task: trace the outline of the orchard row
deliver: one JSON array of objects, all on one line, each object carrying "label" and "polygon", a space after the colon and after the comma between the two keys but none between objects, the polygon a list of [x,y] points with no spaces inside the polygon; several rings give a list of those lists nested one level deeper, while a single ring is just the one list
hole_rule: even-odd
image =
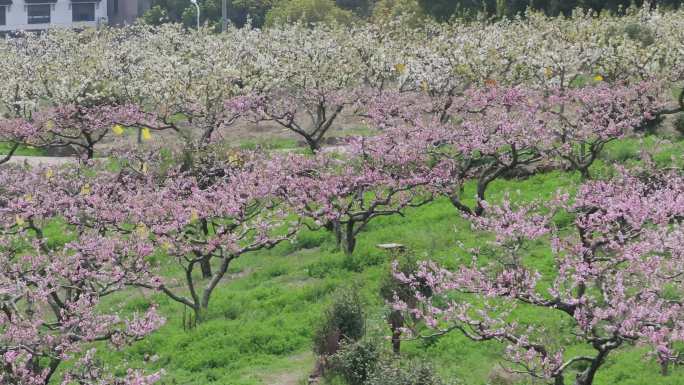
[{"label": "orchard row", "polygon": [[[393,306],[397,312],[410,312],[401,319],[419,322],[429,329],[459,329],[475,340],[497,339],[509,343],[509,360],[538,377],[561,380],[567,368],[577,360],[590,361],[597,371],[609,352],[631,342],[652,343],[662,364],[679,359],[672,345],[683,336],[680,303],[663,298],[679,292],[684,259],[679,260],[682,177],[653,169],[648,163],[643,176],[627,173],[613,181],[587,183],[573,204],[564,194],[541,207],[492,206],[485,201],[487,187],[494,179],[555,168],[580,170],[585,176],[606,143],[634,132],[657,117],[663,107],[657,96],[658,88],[647,82],[628,86],[599,85],[550,93],[522,88],[490,88],[468,91],[445,111],[454,118],[444,121],[425,112],[425,105],[413,98],[376,99],[368,106],[370,122],[383,130],[378,136],[351,138],[339,152],[321,152],[311,155],[224,151],[209,145],[183,155],[148,146],[134,150],[121,150],[110,163],[92,160],[61,168],[5,166],[0,170],[0,260],[2,381],[21,384],[45,384],[56,377],[64,383],[146,384],[157,381],[163,373],[147,375],[131,370],[125,378],[114,377],[94,359],[93,342],[108,341],[116,348],[143,338],[165,322],[151,303],[148,312],[127,318],[98,306],[103,298],[135,287],[158,292],[194,311],[194,322],[202,322],[217,286],[225,279],[231,262],[252,252],[296,239],[301,228],[331,231],[346,254],[352,255],[360,232],[377,217],[402,214],[444,195],[481,230],[495,232],[507,270],[463,266],[456,274],[428,263],[412,274],[397,273],[397,278],[407,289]],[[596,348],[597,356],[565,357],[562,346],[547,346],[533,340],[540,335],[507,320],[499,305],[478,310],[468,302],[452,303],[450,296],[434,305],[432,298],[455,290],[503,300],[510,305],[517,301],[564,312],[573,317],[579,336]],[[537,238],[550,239],[561,271],[550,289],[538,288],[539,273],[522,264],[523,243]],[[560,209],[575,215],[579,238],[553,232],[551,218]],[[477,180],[477,201],[469,207],[463,196],[464,182]],[[59,226],[60,241],[49,237],[50,227]],[[404,297],[415,289],[415,299]]]},{"label": "orchard row", "polygon": [[[0,41],[0,108],[4,117],[0,124],[0,141],[74,147],[86,157],[94,157],[96,145],[109,136],[115,136],[121,129],[110,130],[116,124],[145,127],[149,130],[173,130],[184,141],[207,143],[219,132],[240,122],[271,121],[302,137],[313,151],[319,149],[329,131],[337,126],[341,115],[364,115],[368,100],[396,93],[430,101],[426,112],[448,119],[447,109],[468,90],[486,87],[522,87],[537,91],[554,92],[596,84],[629,85],[644,81],[657,83],[665,97],[681,88],[684,77],[684,12],[654,12],[645,7],[640,11],[620,18],[577,14],[571,18],[549,18],[532,13],[525,19],[487,23],[427,24],[415,29],[399,21],[382,25],[343,27],[291,25],[262,30],[243,28],[217,35],[205,30],[188,32],[175,25],[156,27],[142,26],[79,32],[57,30]],[[678,95],[679,111],[684,103],[681,91]]]}]

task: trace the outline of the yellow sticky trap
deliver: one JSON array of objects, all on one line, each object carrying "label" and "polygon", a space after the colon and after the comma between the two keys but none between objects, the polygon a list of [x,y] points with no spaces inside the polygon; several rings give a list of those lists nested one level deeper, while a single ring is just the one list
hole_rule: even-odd
[{"label": "yellow sticky trap", "polygon": [[32,202],[33,200],[33,198],[31,194],[26,194],[24,197],[24,201],[28,202]]},{"label": "yellow sticky trap", "polygon": [[92,191],[90,185],[88,184],[84,184],[81,189],[80,191],[80,195],[89,195],[91,192]]},{"label": "yellow sticky trap", "polygon": [[148,230],[145,224],[143,223],[138,223],[138,225],[136,227],[136,234],[143,238],[148,236]]},{"label": "yellow sticky trap", "polygon": [[146,128],[142,128],[141,133],[141,138],[146,141],[151,139],[151,133],[149,128],[145,127]]},{"label": "yellow sticky trap", "polygon": [[471,73],[470,68],[466,65],[464,64],[460,64],[455,67],[455,69],[456,73],[460,75],[464,75],[469,73],[470,71]]},{"label": "yellow sticky trap", "polygon": [[199,216],[196,210],[192,210],[190,218],[191,223],[199,220]]},{"label": "yellow sticky trap", "polygon": [[545,75],[547,79],[549,79],[553,77],[553,69],[550,67],[546,67],[545,70]]},{"label": "yellow sticky trap", "polygon": [[604,81],[604,79],[602,75],[598,74],[596,75],[595,75],[593,79],[598,82]]},{"label": "yellow sticky trap", "polygon": [[161,245],[162,249],[167,252],[171,250],[173,246],[172,245],[169,241],[163,241]]},{"label": "yellow sticky trap", "polygon": [[113,133],[118,136],[124,135],[123,134],[125,130],[123,126],[119,124],[117,124],[112,127],[112,129]]},{"label": "yellow sticky trap", "polygon": [[54,171],[50,168],[48,168],[45,173],[45,176],[47,180],[51,179],[54,175]]},{"label": "yellow sticky trap", "polygon": [[55,125],[54,121],[50,120],[49,120],[45,123],[45,127],[50,130],[54,128],[55,126]]},{"label": "yellow sticky trap", "polygon": [[15,217],[15,221],[17,225],[17,226],[22,227],[25,225],[25,221],[21,216],[17,215]]},{"label": "yellow sticky trap", "polygon": [[240,167],[242,164],[242,160],[238,152],[233,152],[228,154],[228,162],[230,166],[235,167]]},{"label": "yellow sticky trap", "polygon": [[397,73],[402,74],[406,71],[406,64],[402,63],[397,63],[399,64],[395,64],[394,68]]}]

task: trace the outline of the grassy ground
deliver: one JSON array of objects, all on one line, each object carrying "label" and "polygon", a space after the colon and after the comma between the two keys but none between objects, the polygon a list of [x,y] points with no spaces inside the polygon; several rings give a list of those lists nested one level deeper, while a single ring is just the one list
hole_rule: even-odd
[{"label": "grassy ground", "polygon": [[[45,154],[44,150],[38,148],[27,146],[22,145],[15,151],[14,155],[23,156],[44,156]],[[0,155],[8,154],[11,148],[11,145],[6,143],[0,143]]]},{"label": "grassy ground", "polygon": [[[408,245],[418,256],[439,260],[454,267],[465,258],[458,243],[462,242],[466,247],[483,246],[486,239],[470,230],[470,224],[461,218],[447,200],[438,200],[430,205],[409,211],[405,217],[385,217],[373,222],[360,237],[354,258],[346,258],[334,248],[333,238],[325,232],[304,232],[295,243],[282,244],[271,251],[253,253],[235,261],[230,270],[231,276],[215,291],[206,321],[187,331],[182,326],[186,312],[182,306],[156,293],[134,289],[109,299],[103,306],[122,308],[126,313],[144,309],[150,301],[158,304],[168,319],[167,325],[147,339],[119,352],[101,350],[100,358],[114,368],[142,367],[167,370],[163,384],[290,385],[304,384],[315,360],[310,351],[313,331],[334,290],[344,284],[358,287],[367,307],[369,329],[387,333],[383,319],[385,309],[378,295],[379,282],[388,269],[389,257],[375,246],[380,243],[399,242]],[[500,381],[495,379],[503,347],[499,343],[472,343],[455,332],[430,343],[416,341],[404,343],[405,355],[426,358],[432,361],[444,377],[469,385],[515,384],[513,377]],[[659,367],[646,357],[643,348],[624,348],[611,356],[596,380],[596,384],[659,385],[684,384],[684,370],[675,368],[669,377],[659,376]],[[634,163],[643,148],[654,149],[654,159],[659,164],[680,163],[684,142],[661,143],[655,137],[643,140],[629,139],[609,145],[602,160],[593,168],[594,175],[608,175],[611,171],[610,162]],[[581,181],[576,174],[553,172],[521,180],[500,180],[491,185],[490,199],[497,200],[509,192],[514,199],[527,200],[550,197],[559,189],[572,190]],[[525,322],[542,323],[551,331],[569,335],[567,321],[555,313],[522,307],[518,314]],[[528,261],[545,274],[553,274],[554,269],[548,249],[541,244],[531,247]],[[581,352],[585,347],[569,339],[567,343],[571,352]],[[51,232],[54,237],[61,231],[57,224]],[[467,196],[474,195],[473,185],[468,185]],[[530,383],[524,376],[517,383]],[[170,265],[168,274],[177,274]]]}]

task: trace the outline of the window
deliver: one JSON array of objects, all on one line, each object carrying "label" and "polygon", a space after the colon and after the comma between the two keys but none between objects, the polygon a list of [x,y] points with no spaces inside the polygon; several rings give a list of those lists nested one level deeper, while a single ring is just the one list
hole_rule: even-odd
[{"label": "window", "polygon": [[7,7],[5,6],[0,6],[0,25],[6,25],[6,11]]},{"label": "window", "polygon": [[28,20],[28,24],[45,24],[50,23],[51,5],[49,4],[35,4],[31,5],[27,5]]},{"label": "window", "polygon": [[95,3],[72,3],[72,21],[76,22],[95,21]]}]

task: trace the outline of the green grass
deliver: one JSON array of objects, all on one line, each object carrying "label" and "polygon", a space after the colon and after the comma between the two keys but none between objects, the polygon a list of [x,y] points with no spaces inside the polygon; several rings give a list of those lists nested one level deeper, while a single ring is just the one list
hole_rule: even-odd
[{"label": "green grass", "polygon": [[[26,156],[44,156],[46,152],[42,149],[24,145],[20,145],[13,155]],[[0,143],[0,155],[4,155],[8,154],[12,147],[12,145],[5,143]]]},{"label": "green grass", "polygon": [[[237,146],[241,149],[248,150],[253,150],[259,148],[267,150],[271,150],[290,149],[296,148],[300,146],[297,139],[287,138],[274,138],[264,138],[263,140],[251,139],[241,140]],[[226,146],[233,146],[233,144],[227,141]]]},{"label": "green grass", "polygon": [[[383,316],[386,310],[378,295],[379,283],[388,270],[389,256],[375,246],[380,243],[401,242],[422,258],[431,258],[453,267],[467,260],[464,249],[483,246],[488,238],[472,231],[469,225],[446,200],[438,200],[426,206],[408,211],[406,216],[383,217],[371,223],[360,236],[354,257],[346,258],[334,248],[334,241],[329,233],[305,231],[294,243],[284,243],[273,249],[243,256],[230,267],[231,278],[224,281],[213,295],[206,321],[189,330],[182,328],[185,309],[166,297],[149,291],[133,290],[108,298],[102,306],[120,309],[126,314],[146,309],[150,302],[157,303],[168,320],[167,324],[148,338],[122,351],[100,350],[100,358],[113,368],[144,367],[148,370],[165,369],[164,384],[286,385],[301,384],[313,367],[311,348],[313,331],[331,297],[331,293],[340,286],[352,285],[358,288],[367,308],[369,328],[387,334]],[[429,343],[413,340],[403,344],[403,353],[409,357],[421,357],[432,361],[443,376],[470,385],[485,385],[500,362],[504,346],[496,342],[480,343],[470,341],[458,333],[452,333]],[[626,347],[613,354],[599,373],[595,384],[654,385],[684,384],[684,370],[675,368],[669,377],[660,377],[658,366],[646,356],[646,350],[639,347]],[[488,198],[495,201],[508,193],[515,200],[549,199],[559,188],[572,192],[580,182],[579,174],[552,172],[521,180],[498,180],[491,185]],[[612,163],[637,163],[640,146],[657,147],[656,161],[665,163],[684,149],[684,142],[674,142],[662,147],[653,137],[642,141],[630,139],[610,144],[592,172],[596,175],[608,175]],[[567,319],[555,312],[522,306],[515,314],[524,322],[546,325],[550,333],[567,335],[567,350],[574,353],[586,351],[586,347],[570,337]],[[551,277],[555,270],[547,245],[541,242],[531,245],[526,262]],[[59,238],[59,225],[54,225],[47,233]],[[465,197],[474,196],[473,183],[467,185]],[[174,275],[172,266],[168,266],[168,273]],[[520,384],[533,384],[526,379]]]}]

